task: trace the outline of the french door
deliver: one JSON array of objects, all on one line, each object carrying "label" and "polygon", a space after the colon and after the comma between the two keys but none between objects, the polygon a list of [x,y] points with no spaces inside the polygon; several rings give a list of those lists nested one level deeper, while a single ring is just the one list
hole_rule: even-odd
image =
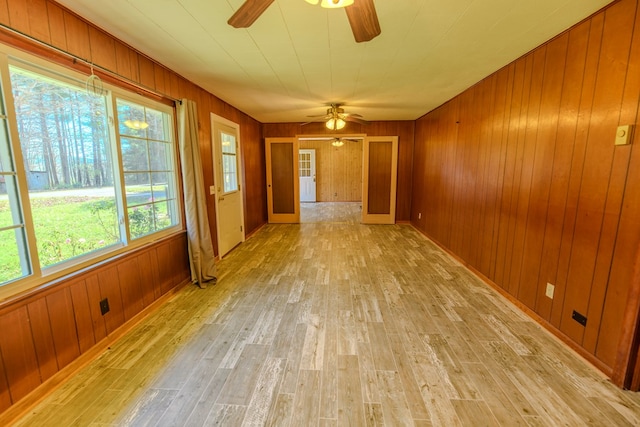
[{"label": "french door", "polygon": [[299,146],[297,138],[266,138],[266,150],[267,181],[268,221],[272,223],[300,223],[299,177],[298,150]]},{"label": "french door", "polygon": [[398,136],[385,136],[383,137],[368,137],[364,138],[363,155],[363,199],[362,222],[366,224],[394,224],[396,211],[397,173],[398,151]]}]

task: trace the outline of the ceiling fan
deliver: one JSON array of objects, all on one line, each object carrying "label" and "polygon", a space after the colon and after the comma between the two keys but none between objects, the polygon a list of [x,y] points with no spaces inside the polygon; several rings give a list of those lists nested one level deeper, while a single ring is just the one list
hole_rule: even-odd
[{"label": "ceiling fan", "polygon": [[352,142],[361,142],[361,140],[345,138],[337,137],[336,139],[335,137],[331,143],[332,146],[337,147],[342,147],[345,143],[345,141]]},{"label": "ceiling fan", "polygon": [[[356,42],[365,42],[371,40],[380,34],[381,30],[374,4],[374,0],[353,0],[353,4],[344,7]],[[228,24],[236,28],[246,28],[252,25],[271,4],[275,0],[245,0],[241,7],[234,13],[228,21]],[[322,0],[322,6],[331,8],[336,7],[342,7],[343,0]],[[305,0],[313,4],[318,4],[320,0]]]},{"label": "ceiling fan", "polygon": [[[311,118],[316,118],[324,122],[326,127],[331,130],[339,130],[345,127],[346,122],[353,122],[365,125],[369,124],[369,122],[363,119],[361,115],[352,113],[346,113],[340,104],[330,104],[330,108],[328,108],[326,114],[307,116]],[[306,122],[302,124],[304,125],[312,122]]]}]

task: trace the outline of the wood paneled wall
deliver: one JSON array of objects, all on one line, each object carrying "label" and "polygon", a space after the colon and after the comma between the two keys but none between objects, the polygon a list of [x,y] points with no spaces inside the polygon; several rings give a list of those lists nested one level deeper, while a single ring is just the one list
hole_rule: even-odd
[{"label": "wood paneled wall", "polygon": [[[172,238],[103,263],[96,269],[80,273],[21,299],[0,304],[0,413],[6,409],[120,327],[154,301],[181,283],[188,281],[190,274],[188,266],[185,234],[181,233]],[[266,222],[266,173],[260,123],[158,63],[140,53],[52,1],[46,0],[0,0],[0,24],[92,63],[108,72],[96,68],[96,73],[106,81],[157,98],[192,99],[197,103],[199,119],[199,138],[205,187],[213,185],[213,163],[210,139],[210,112],[239,123],[242,148],[241,160],[244,173],[242,180],[245,198],[245,230],[250,234]],[[89,68],[85,63],[73,61],[64,54],[0,28],[0,41],[48,59],[59,64],[89,74]],[[211,231],[216,247],[215,199],[209,195],[207,202]],[[99,310],[99,300],[109,297],[111,311],[103,317]]]},{"label": "wood paneled wall", "polygon": [[318,202],[349,202],[362,201],[362,182],[363,146],[361,140],[347,141],[340,147],[331,146],[331,141],[323,140],[316,141],[300,141],[299,149],[314,149],[316,154],[316,197]]},{"label": "wood paneled wall", "polygon": [[[205,187],[213,185],[213,163],[211,147],[210,112],[239,124],[242,149],[241,160],[244,172],[243,181],[245,193],[245,229],[249,234],[266,222],[266,173],[260,123],[169,69],[156,62],[50,0],[0,0],[0,23],[109,71],[103,74],[98,67],[95,72],[109,82],[126,87],[128,82],[173,99],[187,98],[196,101],[198,110],[200,133],[200,141]],[[50,50],[25,42],[5,31],[0,30],[0,39],[22,49],[47,57],[63,65],[89,73],[87,64],[77,63]],[[215,219],[215,199],[210,194],[207,199],[211,232],[217,247]]]},{"label": "wood paneled wall", "polygon": [[414,135],[415,121],[376,121],[366,125],[362,125],[352,122],[348,122],[345,128],[337,133],[329,130],[321,123],[312,123],[302,126],[298,123],[277,123],[263,124],[263,137],[292,137],[298,135],[333,135],[366,134],[370,136],[399,136],[398,172],[396,214],[397,221],[409,221],[411,208],[413,155],[414,151]]},{"label": "wood paneled wall", "polygon": [[[417,121],[416,130],[411,218],[413,224],[481,273],[547,323],[550,328],[577,346],[608,374],[625,369],[621,360],[629,355],[629,337],[621,341],[621,330],[636,327],[638,306],[627,306],[631,276],[640,240],[640,149],[637,135],[632,145],[613,146],[617,125],[637,124],[640,95],[640,18],[637,0],[620,0],[480,82],[473,87]],[[586,327],[571,318],[574,310],[588,317]],[[547,282],[556,286],[553,300],[545,296]],[[622,323],[625,311],[632,320]]]},{"label": "wood paneled wall", "polygon": [[[156,243],[130,252],[111,262],[107,262],[59,282],[40,291],[0,306],[0,393],[0,414],[111,334],[173,288],[190,280],[186,243],[186,233],[182,232]],[[100,310],[99,301],[108,299],[110,311],[103,316]]]}]

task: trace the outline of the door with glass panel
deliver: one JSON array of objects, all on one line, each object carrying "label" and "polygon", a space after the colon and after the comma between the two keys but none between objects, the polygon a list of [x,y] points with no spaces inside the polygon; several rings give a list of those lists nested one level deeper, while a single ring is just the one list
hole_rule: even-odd
[{"label": "door with glass panel", "polygon": [[362,222],[366,224],[395,224],[396,202],[397,170],[398,154],[398,136],[381,136],[379,137],[368,137],[364,138],[363,155],[363,201]]},{"label": "door with glass panel", "polygon": [[267,171],[267,185],[268,219],[269,223],[300,223],[300,215],[298,153],[299,144],[297,138],[267,138],[265,147]]},{"label": "door with glass panel", "polygon": [[316,202],[316,174],[315,149],[299,149],[299,170],[300,192],[300,202]]},{"label": "door with glass panel", "polygon": [[237,125],[230,123],[218,116],[212,115],[212,120],[214,167],[214,174],[216,205],[218,248],[218,254],[220,259],[245,239],[244,227],[243,198],[240,182],[240,148]]}]

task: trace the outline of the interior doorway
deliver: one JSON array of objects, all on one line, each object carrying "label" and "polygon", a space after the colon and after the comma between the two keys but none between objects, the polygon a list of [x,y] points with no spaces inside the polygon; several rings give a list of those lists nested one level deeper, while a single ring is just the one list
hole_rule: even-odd
[{"label": "interior doorway", "polygon": [[[317,136],[305,135],[293,137],[266,138],[265,152],[267,169],[267,194],[269,223],[294,223],[305,222],[303,207],[320,203],[356,203],[361,213],[359,222],[377,224],[395,224],[395,214],[398,150],[398,136],[380,137],[368,137],[364,135]],[[308,203],[314,197],[300,188],[305,184],[304,177],[313,182],[313,176],[310,158],[305,150],[312,150],[315,155],[315,203]]]},{"label": "interior doorway", "polygon": [[315,149],[299,149],[299,170],[300,192],[300,202],[302,203],[317,202],[316,187],[316,160]]},{"label": "interior doorway", "polygon": [[[299,137],[300,213],[300,223],[306,223],[333,222],[331,223],[359,222],[361,212],[362,190],[363,145],[364,135],[335,136],[329,135]],[[306,196],[305,191],[314,191],[313,195]],[[309,161],[312,156],[313,161]],[[305,190],[305,186],[310,189]]]},{"label": "interior doorway", "polygon": [[300,213],[300,223],[305,224],[331,223],[332,224],[356,224],[361,223],[362,213],[362,202],[317,202],[315,203],[302,203]]}]

